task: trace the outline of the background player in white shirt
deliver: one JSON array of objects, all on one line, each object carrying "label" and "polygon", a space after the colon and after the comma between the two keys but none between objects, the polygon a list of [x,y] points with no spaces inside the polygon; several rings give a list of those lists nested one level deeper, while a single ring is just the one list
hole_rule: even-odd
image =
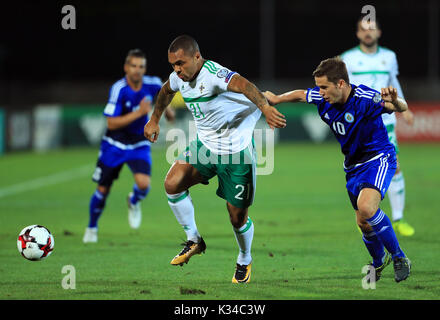
[{"label": "background player in white shirt", "polygon": [[[377,21],[364,21],[362,16],[357,23],[357,31],[356,35],[360,42],[358,46],[342,53],[341,58],[345,62],[350,78],[350,82],[356,85],[362,84],[379,91],[381,88],[391,86],[397,88],[399,97],[404,97],[400,84],[397,78],[398,72],[398,65],[396,55],[393,51],[378,45],[378,41],[381,35],[381,30]],[[405,187],[404,178],[398,162],[398,166],[387,193],[390,200],[394,229],[404,236],[412,236],[415,232],[414,228],[403,219],[403,214],[405,202]],[[395,131],[396,121],[396,117],[393,112],[392,114],[382,114],[383,122],[387,129],[390,142],[394,145],[398,155],[399,151]],[[408,124],[412,125],[414,121],[413,113],[409,110],[402,113],[403,118]]]},{"label": "background player in white shirt", "polygon": [[205,252],[206,244],[197,229],[194,216],[194,208],[188,188],[200,183],[207,184],[208,180],[217,175],[219,183],[217,195],[225,200],[239,249],[236,268],[232,283],[246,283],[250,281],[252,257],[250,253],[254,229],[253,221],[248,217],[248,207],[252,204],[255,191],[255,151],[252,136],[256,122],[263,113],[269,126],[273,129],[285,127],[286,123],[284,116],[268,103],[265,97],[254,85],[239,74],[202,57],[197,42],[191,37],[184,35],[173,40],[168,50],[168,60],[174,70],[159,92],[156,104],[152,115],[144,130],[145,137],[152,142],[156,142],[159,132],[159,120],[166,107],[171,101],[177,91],[180,91],[187,107],[193,115],[197,129],[197,137],[178,158],[171,167],[165,179],[165,187],[170,207],[187,235],[187,240],[182,251],[172,259],[171,265],[184,265],[193,255]]}]

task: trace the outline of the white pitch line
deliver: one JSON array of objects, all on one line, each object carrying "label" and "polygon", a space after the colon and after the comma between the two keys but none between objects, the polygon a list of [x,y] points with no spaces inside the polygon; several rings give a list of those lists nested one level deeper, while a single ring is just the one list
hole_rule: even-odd
[{"label": "white pitch line", "polygon": [[66,171],[46,176],[23,182],[5,187],[0,189],[0,198],[20,193],[27,191],[44,187],[80,178],[87,175],[92,174],[93,167],[90,165],[85,165],[83,166]]}]

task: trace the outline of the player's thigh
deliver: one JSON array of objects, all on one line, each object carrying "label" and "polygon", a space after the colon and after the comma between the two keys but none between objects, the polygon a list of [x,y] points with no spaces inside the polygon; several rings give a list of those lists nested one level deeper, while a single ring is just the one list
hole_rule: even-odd
[{"label": "player's thigh", "polygon": [[389,155],[385,155],[374,161],[370,164],[367,164],[366,168],[363,172],[362,177],[359,181],[359,195],[357,201],[357,207],[362,218],[367,219],[371,218],[377,211],[381,201],[384,197],[396,169],[396,160],[395,156]]},{"label": "player's thigh", "polygon": [[[249,207],[253,203],[256,189],[256,158],[254,150],[250,149],[246,149],[242,151],[241,163],[230,162],[227,164],[218,164],[218,174],[219,186],[217,190],[217,195],[222,198],[223,198],[230,204],[238,208],[244,209]],[[233,160],[233,155],[229,158]]]},{"label": "player's thigh", "polygon": [[102,187],[101,190],[107,189],[107,193],[114,181],[118,179],[120,171],[123,165],[123,161],[121,155],[120,150],[116,148],[103,143],[101,146],[100,153],[99,157],[97,161],[96,167],[92,176],[92,180],[98,184],[98,186]]},{"label": "player's thigh", "polygon": [[134,180],[139,189],[144,190],[150,187],[151,179],[149,175],[142,173],[136,173],[134,175],[133,174]]},{"label": "player's thigh", "polygon": [[205,181],[204,177],[199,173],[197,169],[192,166],[192,165],[181,160],[176,160],[171,167],[168,172],[165,179],[165,189],[168,194],[176,194],[187,190],[194,185]]},{"label": "player's thigh", "polygon": [[152,162],[150,150],[149,146],[145,146],[131,150],[127,150],[124,155],[125,161],[132,173],[134,177],[135,182],[140,189],[145,189],[149,187],[150,183],[150,179],[152,168]]},{"label": "player's thigh", "polygon": [[[368,211],[367,216],[374,206],[368,201],[371,197],[365,197],[371,193],[365,191],[364,196],[361,200],[360,195],[363,189],[375,189],[379,195],[379,203],[384,197],[396,169],[396,161],[394,155],[384,155],[377,159],[362,165],[350,171],[346,176],[346,186],[353,208],[362,212]],[[362,204],[362,208],[358,206]]]},{"label": "player's thigh", "polygon": [[357,201],[357,205],[359,214],[362,219],[368,219],[372,217],[376,212],[378,210],[381,199],[381,193],[377,189],[371,188],[363,188],[360,192]]},{"label": "player's thigh", "polygon": [[146,189],[148,188],[150,184],[151,168],[151,163],[149,160],[141,159],[133,159],[126,162],[130,169],[133,174],[134,179],[137,186],[141,189]]},{"label": "player's thigh", "polygon": [[189,146],[178,156],[168,172],[165,179],[165,188],[167,193],[174,194],[182,192],[194,185],[199,183],[208,184],[209,179],[216,175],[216,167],[211,163],[212,161],[210,151],[206,149],[200,141],[197,139],[190,142]]}]

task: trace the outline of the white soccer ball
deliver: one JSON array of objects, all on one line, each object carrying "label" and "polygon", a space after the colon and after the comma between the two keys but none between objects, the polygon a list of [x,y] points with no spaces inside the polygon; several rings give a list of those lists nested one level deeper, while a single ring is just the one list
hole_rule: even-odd
[{"label": "white soccer ball", "polygon": [[19,234],[17,242],[18,251],[22,254],[23,257],[29,260],[34,261],[38,261],[47,258],[51,254],[54,247],[54,239],[52,235],[48,229],[43,226],[39,225],[31,225],[24,228]]}]

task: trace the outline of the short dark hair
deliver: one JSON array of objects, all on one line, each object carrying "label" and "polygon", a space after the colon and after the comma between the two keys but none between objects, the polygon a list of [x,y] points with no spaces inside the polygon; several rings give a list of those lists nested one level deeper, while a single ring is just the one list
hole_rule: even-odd
[{"label": "short dark hair", "polygon": [[143,58],[147,61],[145,53],[140,49],[136,48],[137,49],[133,49],[129,50],[125,60],[125,63],[128,63],[130,59],[130,58],[134,57]]},{"label": "short dark hair", "polygon": [[195,39],[188,35],[181,35],[174,39],[170,45],[168,51],[173,53],[181,49],[183,50],[185,54],[192,56],[198,51],[199,53],[200,51],[198,44]]},{"label": "short dark hair", "polygon": [[[359,24],[364,20],[365,16],[360,16],[357,21],[356,24],[356,30],[360,29],[359,28]],[[379,22],[377,18],[376,17],[374,21],[376,25],[376,29],[381,29],[380,26]]]},{"label": "short dark hair", "polygon": [[349,81],[349,78],[346,66],[344,62],[338,57],[329,58],[321,61],[319,65],[312,74],[314,77],[318,77],[327,76],[327,80],[335,84],[341,79],[345,81],[348,85]]}]

